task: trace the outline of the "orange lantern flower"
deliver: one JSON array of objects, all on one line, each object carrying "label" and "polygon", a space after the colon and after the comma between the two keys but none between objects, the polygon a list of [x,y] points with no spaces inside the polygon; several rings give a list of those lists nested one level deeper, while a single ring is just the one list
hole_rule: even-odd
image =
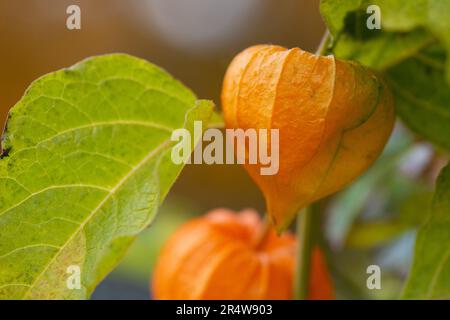
[{"label": "orange lantern flower", "polygon": [[[268,230],[264,238],[261,238],[264,227],[257,213],[248,209],[237,214],[225,209],[216,209],[204,216],[193,220],[185,224],[171,236],[160,255],[153,273],[152,288],[155,299],[292,299],[296,241],[294,236],[288,233],[278,237],[273,229]],[[322,252],[316,247],[312,254],[311,278],[309,286],[309,299],[333,299],[333,289]]]},{"label": "orange lantern flower", "polygon": [[395,119],[392,94],[384,82],[369,69],[355,63],[342,61],[330,56],[317,56],[297,48],[289,50],[279,46],[267,45],[259,45],[247,49],[235,57],[228,69],[224,81],[222,95],[222,108],[227,128],[256,129],[279,129],[279,172],[274,176],[260,174],[261,164],[246,164],[245,168],[262,190],[266,199],[268,214],[279,232],[284,230],[289,224],[301,208],[342,188],[361,174],[372,164],[382,151],[391,133]]}]

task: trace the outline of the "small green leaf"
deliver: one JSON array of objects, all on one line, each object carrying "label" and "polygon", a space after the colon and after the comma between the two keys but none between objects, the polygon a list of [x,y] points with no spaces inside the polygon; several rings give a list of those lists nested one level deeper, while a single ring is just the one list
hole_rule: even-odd
[{"label": "small green leaf", "polygon": [[438,179],[435,195],[434,195],[432,208],[429,219],[420,229],[417,236],[413,262],[403,296],[406,299],[450,299],[450,190],[450,164],[447,167],[443,169]]},{"label": "small green leaf", "polygon": [[[207,101],[197,101],[195,95],[161,69],[145,61],[127,55],[115,54],[88,59],[70,68],[49,74],[34,82],[23,97],[11,111],[3,139],[3,155],[0,161],[0,299],[86,299],[96,286],[119,261],[137,234],[151,222],[159,205],[182,169],[182,165],[174,165],[170,158],[170,151],[174,143],[170,139],[173,130],[184,127],[191,128],[194,120],[209,120],[214,105]],[[66,282],[69,276],[67,268],[73,265],[81,267],[81,289],[69,289]]]},{"label": "small green leaf", "polygon": [[386,244],[394,238],[399,236],[403,233],[419,226],[426,220],[431,200],[431,193],[425,192],[412,195],[402,203],[397,216],[390,218],[379,218],[374,220],[357,223],[353,225],[348,235],[346,244],[349,248],[356,249],[369,249]]}]

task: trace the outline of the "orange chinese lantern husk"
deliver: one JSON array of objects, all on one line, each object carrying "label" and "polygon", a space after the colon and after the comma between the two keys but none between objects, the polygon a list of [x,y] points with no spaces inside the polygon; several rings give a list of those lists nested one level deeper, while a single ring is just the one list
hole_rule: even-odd
[{"label": "orange chinese lantern husk", "polygon": [[[292,287],[295,264],[295,237],[289,233],[278,237],[274,230],[270,231],[261,243],[260,239],[263,225],[255,211],[247,210],[238,214],[225,209],[217,209],[202,217],[195,219],[185,224],[171,236],[160,255],[153,273],[152,288],[155,299],[290,299],[292,295]],[[334,297],[333,288],[322,253],[319,248],[314,248],[312,256],[312,263],[309,299],[330,299]]]},{"label": "orange chinese lantern husk", "polygon": [[269,45],[259,45],[247,49],[235,57],[228,69],[224,81],[222,93],[222,108],[227,128],[258,129],[279,129],[279,172],[274,175],[261,175],[261,164],[245,165],[246,170],[263,191],[266,200],[268,213],[277,230],[281,231],[286,228],[301,208],[342,188],[361,174],[372,164],[382,151],[391,133],[395,119],[392,95],[385,83],[369,69],[355,63],[341,61],[331,56],[317,56],[297,48],[290,49]]}]

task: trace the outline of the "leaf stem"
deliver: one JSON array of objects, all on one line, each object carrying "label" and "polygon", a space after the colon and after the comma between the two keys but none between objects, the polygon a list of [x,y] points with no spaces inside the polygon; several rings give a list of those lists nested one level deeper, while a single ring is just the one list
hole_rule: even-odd
[{"label": "leaf stem", "polygon": [[297,218],[297,248],[296,271],[294,279],[294,298],[297,300],[305,300],[308,296],[309,282],[311,259],[311,253],[313,245],[312,214],[313,215],[311,207],[307,207],[300,212]]}]

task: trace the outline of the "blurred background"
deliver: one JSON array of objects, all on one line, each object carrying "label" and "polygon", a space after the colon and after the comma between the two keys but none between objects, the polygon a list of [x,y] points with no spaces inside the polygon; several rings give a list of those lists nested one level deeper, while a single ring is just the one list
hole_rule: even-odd
[{"label": "blurred background", "polygon": [[[212,99],[218,104],[223,75],[229,62],[238,52],[251,45],[262,43],[273,43],[288,47],[298,46],[305,50],[314,51],[326,29],[319,13],[319,0],[57,0],[0,0],[0,125],[5,122],[8,110],[18,101],[29,84],[41,75],[73,64],[89,56],[117,52],[129,53],[148,60],[164,68],[190,88],[201,98]],[[416,227],[425,218],[434,180],[444,161],[430,146],[417,140],[399,124],[380,162],[350,188],[324,202],[325,227],[333,273],[339,298],[395,298],[399,293],[410,262]],[[152,267],[161,246],[172,231],[187,219],[216,207],[228,207],[237,210],[251,206],[263,213],[264,203],[261,193],[240,166],[192,166],[188,165],[171,191],[154,223],[137,240],[120,266],[102,282],[93,295],[92,299],[148,299],[151,295],[149,288]],[[366,287],[366,267],[373,263],[381,265],[383,274],[383,290],[368,291]],[[66,30],[66,9],[71,3],[81,6],[81,30]]]}]

